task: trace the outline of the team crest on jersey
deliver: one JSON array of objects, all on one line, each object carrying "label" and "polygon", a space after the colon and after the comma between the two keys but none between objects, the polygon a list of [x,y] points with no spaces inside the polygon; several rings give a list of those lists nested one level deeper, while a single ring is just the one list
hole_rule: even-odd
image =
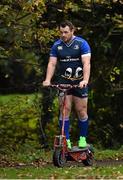
[{"label": "team crest on jersey", "polygon": [[79,49],[79,45],[75,45],[74,48],[75,49]]},{"label": "team crest on jersey", "polygon": [[58,46],[58,50],[62,50],[64,48],[62,46]]}]

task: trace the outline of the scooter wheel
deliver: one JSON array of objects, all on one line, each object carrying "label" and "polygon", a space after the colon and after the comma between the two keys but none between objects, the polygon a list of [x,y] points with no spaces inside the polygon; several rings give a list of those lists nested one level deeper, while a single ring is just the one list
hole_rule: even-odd
[{"label": "scooter wheel", "polygon": [[92,154],[88,153],[87,154],[87,158],[86,159],[82,161],[85,166],[92,166],[93,164],[93,158]]},{"label": "scooter wheel", "polygon": [[62,150],[60,149],[56,149],[53,154],[53,164],[58,167],[63,167],[66,162],[66,157],[63,157]]},{"label": "scooter wheel", "polygon": [[86,166],[92,166],[93,164],[93,159],[92,158],[88,158],[85,160],[83,160],[83,164]]}]

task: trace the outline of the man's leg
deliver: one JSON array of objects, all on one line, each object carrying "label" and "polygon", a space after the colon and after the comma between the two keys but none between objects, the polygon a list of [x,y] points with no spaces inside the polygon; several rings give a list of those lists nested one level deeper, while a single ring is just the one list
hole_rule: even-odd
[{"label": "man's leg", "polygon": [[87,146],[86,139],[86,138],[88,131],[88,120],[87,109],[87,105],[88,99],[87,97],[83,98],[77,97],[74,96],[74,98],[75,108],[79,119],[79,123],[78,123],[80,131],[79,146],[80,147],[82,147],[83,148]]},{"label": "man's leg", "polygon": [[[66,139],[70,139],[69,134],[69,130],[70,122],[69,117],[68,117],[64,119],[64,133],[66,137]],[[63,121],[62,116],[60,116],[59,119],[59,123],[60,129],[62,129]]]},{"label": "man's leg", "polygon": [[69,129],[70,123],[69,116],[71,111],[72,97],[71,95],[67,95],[65,99],[65,103],[64,100],[64,95],[63,97],[59,96],[60,109],[60,113],[59,120],[60,129],[62,129],[63,122],[64,120],[64,133],[66,137],[68,148],[72,149],[71,148],[71,145],[69,133]]}]

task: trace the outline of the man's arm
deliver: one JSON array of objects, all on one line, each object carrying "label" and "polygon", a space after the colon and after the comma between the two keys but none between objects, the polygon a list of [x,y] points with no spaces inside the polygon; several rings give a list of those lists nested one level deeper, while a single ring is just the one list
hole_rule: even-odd
[{"label": "man's arm", "polygon": [[56,67],[57,61],[57,57],[51,57],[50,56],[49,61],[47,68],[46,77],[44,81],[43,82],[43,86],[47,86],[51,84],[51,80],[54,74]]},{"label": "man's arm", "polygon": [[81,84],[79,84],[81,88],[82,88],[88,84],[90,75],[91,63],[90,65],[91,55],[90,53],[87,54],[85,54],[81,56],[83,67],[83,80],[79,83]]}]

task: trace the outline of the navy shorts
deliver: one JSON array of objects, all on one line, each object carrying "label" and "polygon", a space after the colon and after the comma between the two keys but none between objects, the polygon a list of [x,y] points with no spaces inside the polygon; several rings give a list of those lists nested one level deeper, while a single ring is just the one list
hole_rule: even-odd
[{"label": "navy shorts", "polygon": [[82,98],[88,97],[88,87],[84,88],[80,89],[82,88],[76,88],[70,89],[67,93],[67,95],[71,95]]},{"label": "navy shorts", "polygon": [[[73,88],[67,91],[67,95],[71,95],[82,98],[88,97],[88,86],[87,86],[83,88],[82,89],[78,87],[79,88]],[[73,82],[70,80],[68,80],[60,78],[58,82],[58,84],[65,84],[78,85],[80,81],[81,80],[77,81],[79,80]],[[62,96],[63,94],[63,92],[61,91],[59,91],[59,96]]]},{"label": "navy shorts", "polygon": [[[80,88],[73,88],[67,91],[67,95],[71,95],[82,98],[88,97],[88,87],[83,88],[82,89]],[[59,91],[59,96],[63,96],[63,92],[61,91]]]}]

